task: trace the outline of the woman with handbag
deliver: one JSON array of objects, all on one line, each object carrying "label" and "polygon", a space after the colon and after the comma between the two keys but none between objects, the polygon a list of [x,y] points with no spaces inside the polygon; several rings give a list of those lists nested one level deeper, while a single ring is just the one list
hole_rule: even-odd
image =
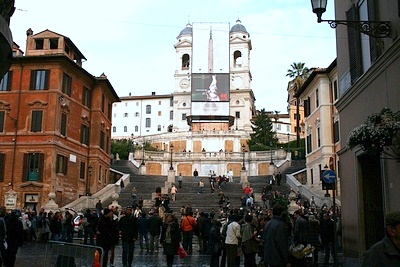
[{"label": "woman with handbag", "polygon": [[164,250],[164,254],[166,255],[167,261],[167,265],[168,267],[172,267],[173,265],[174,256],[176,255],[179,248],[181,238],[180,229],[179,225],[176,218],[171,214],[167,214],[164,222],[162,228],[161,234],[160,241],[163,246]]}]

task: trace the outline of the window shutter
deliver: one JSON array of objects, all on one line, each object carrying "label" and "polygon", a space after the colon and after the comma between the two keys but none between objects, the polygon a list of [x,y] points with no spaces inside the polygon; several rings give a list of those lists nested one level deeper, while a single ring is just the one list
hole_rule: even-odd
[{"label": "window shutter", "polygon": [[6,155],[4,154],[0,154],[0,182],[4,182],[5,164]]},{"label": "window shutter", "polygon": [[44,163],[44,155],[43,153],[39,153],[38,156],[38,163],[39,167],[38,180],[36,181],[40,182],[43,182]]},{"label": "window shutter", "polygon": [[44,90],[48,90],[49,88],[49,82],[50,70],[45,70],[45,79]]},{"label": "window shutter", "polygon": [[29,155],[31,154],[27,153],[29,154],[24,154],[23,159],[23,167],[22,178],[22,182],[26,182],[28,180],[29,162]]},{"label": "window shutter", "polygon": [[[377,38],[369,37],[370,49],[370,57],[371,63],[373,63],[380,57],[384,50],[384,43],[382,39]],[[375,21],[379,20],[376,15],[377,14],[375,6],[375,2],[371,0],[368,0],[368,20],[371,21]]]},{"label": "window shutter", "polygon": [[36,70],[32,70],[31,72],[30,83],[30,90],[34,90],[35,88],[36,74]]},{"label": "window shutter", "polygon": [[67,174],[68,164],[68,157],[64,156],[66,157],[63,157],[64,163],[64,167],[63,174],[66,175]]},{"label": "window shutter", "polygon": [[7,90],[9,91],[11,90],[12,82],[13,71],[9,71],[8,74],[7,86]]},{"label": "window shutter", "polygon": [[[348,38],[349,56],[349,61],[351,80],[352,85],[362,74],[363,72],[362,64],[361,43],[361,37],[359,32],[351,27],[347,27]],[[351,5],[353,7],[346,12],[346,16],[347,20],[351,21],[355,21],[359,20],[358,11],[355,5]]]},{"label": "window shutter", "polygon": [[304,100],[304,117],[307,117],[309,115],[308,108],[308,100]]}]

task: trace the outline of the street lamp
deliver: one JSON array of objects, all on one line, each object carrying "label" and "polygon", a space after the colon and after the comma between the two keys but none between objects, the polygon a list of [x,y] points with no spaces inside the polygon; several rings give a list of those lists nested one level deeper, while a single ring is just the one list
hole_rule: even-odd
[{"label": "street lamp", "polygon": [[270,141],[270,152],[271,158],[270,165],[274,165],[272,151],[272,141]]},{"label": "street lamp", "polygon": [[290,139],[290,135],[288,132],[287,135],[288,140],[287,147],[287,153],[291,152],[290,151],[290,144],[289,146]]},{"label": "street lamp", "polygon": [[144,166],[145,164],[144,158],[145,156],[145,151],[144,147],[145,145],[145,141],[143,141],[142,150],[142,160],[141,165]]},{"label": "street lamp", "polygon": [[327,0],[311,0],[311,3],[313,11],[317,16],[318,20],[317,19],[318,23],[324,22],[328,22],[331,28],[336,28],[338,24],[345,25],[354,29],[362,33],[375,38],[387,38],[391,37],[391,26],[389,21],[362,21],[354,20],[350,21],[346,20],[322,20],[322,15],[326,10]]},{"label": "street lamp", "polygon": [[131,136],[130,145],[130,152],[134,152],[134,145],[133,147],[134,143],[133,138],[134,138],[134,134],[132,132]]},{"label": "street lamp", "polygon": [[173,170],[174,170],[172,163],[172,155],[174,146],[171,144],[170,147],[170,168],[168,169]]},{"label": "street lamp", "polygon": [[86,196],[91,196],[90,187],[90,179],[91,181],[90,177],[91,179],[92,169],[93,168],[90,164],[88,167],[88,172],[86,184]]},{"label": "street lamp", "polygon": [[245,163],[245,146],[243,143],[242,145],[241,148],[242,146],[243,161],[242,166],[242,170],[246,170]]}]

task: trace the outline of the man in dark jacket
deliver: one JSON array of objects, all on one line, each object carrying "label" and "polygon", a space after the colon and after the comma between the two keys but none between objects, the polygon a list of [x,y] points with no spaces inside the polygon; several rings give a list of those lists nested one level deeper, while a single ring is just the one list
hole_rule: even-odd
[{"label": "man in dark jacket", "polygon": [[325,253],[324,258],[324,264],[329,264],[330,254],[333,253],[334,230],[334,221],[331,219],[329,214],[325,212],[324,214],[323,212],[323,218],[320,225],[321,233],[321,237],[322,249],[323,247]]},{"label": "man in dark jacket", "polygon": [[149,224],[150,242],[150,250],[152,253],[155,252],[157,253],[159,248],[159,238],[161,230],[162,222],[162,220],[157,213],[153,211],[149,211],[151,212],[149,213],[151,216],[149,220]]},{"label": "man in dark jacket", "polygon": [[[307,237],[308,231],[307,222],[302,216],[302,214],[300,210],[296,210],[293,215],[295,220],[294,222],[293,237],[293,241],[294,245],[298,245],[301,244],[305,246],[307,246]],[[292,262],[294,266],[305,266],[307,265],[305,256],[304,258],[298,259],[294,257],[292,257]]]},{"label": "man in dark jacket", "polygon": [[125,210],[125,214],[120,220],[119,225],[119,229],[121,237],[122,243],[122,260],[123,266],[132,266],[133,257],[134,251],[134,244],[137,239],[137,220],[133,214],[133,209],[129,205]]},{"label": "man in dark jacket", "polygon": [[289,255],[289,231],[287,223],[283,220],[282,216],[283,212],[283,207],[278,204],[273,207],[273,216],[271,220],[265,225],[263,233],[264,247],[264,262],[265,266],[277,267],[278,266],[290,266]]},{"label": "man in dark jacket", "polygon": [[148,238],[149,226],[149,221],[145,212],[142,212],[141,216],[138,218],[137,225],[139,239],[139,243],[141,251],[142,253],[144,248],[143,244],[143,240],[145,241],[146,251],[148,254],[149,252],[149,242]]},{"label": "man in dark jacket", "polygon": [[363,257],[361,266],[364,267],[391,266],[400,266],[400,211],[399,211],[386,214],[385,219],[385,237],[380,241],[375,244],[366,251]]},{"label": "man in dark jacket", "polygon": [[97,228],[97,232],[96,245],[102,247],[104,252],[102,266],[107,266],[108,260],[108,255],[111,249],[111,246],[115,244],[114,241],[116,237],[117,228],[113,220],[113,213],[110,209],[106,208],[103,210],[103,214],[100,219]]},{"label": "man in dark jacket", "polygon": [[91,209],[87,209],[84,215],[84,219],[82,220],[82,224],[84,232],[84,239],[83,244],[88,244],[88,237],[89,239],[90,245],[94,245],[94,239],[95,223],[95,219],[92,214],[90,210]]},{"label": "man in dark jacket", "polygon": [[23,225],[19,217],[22,217],[20,210],[17,209],[12,211],[10,215],[6,221],[7,236],[6,240],[8,246],[6,250],[6,257],[4,260],[4,265],[8,267],[8,266],[12,267],[15,265],[16,255],[18,251],[19,247],[23,246],[23,236],[24,234],[23,229]]}]

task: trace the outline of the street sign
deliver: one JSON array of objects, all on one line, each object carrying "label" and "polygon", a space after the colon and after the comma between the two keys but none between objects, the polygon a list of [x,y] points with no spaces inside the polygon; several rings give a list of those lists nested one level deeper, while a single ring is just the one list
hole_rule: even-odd
[{"label": "street sign", "polygon": [[323,172],[322,177],[323,181],[326,183],[330,184],[334,183],[336,179],[336,175],[334,171],[330,170],[327,170]]}]

